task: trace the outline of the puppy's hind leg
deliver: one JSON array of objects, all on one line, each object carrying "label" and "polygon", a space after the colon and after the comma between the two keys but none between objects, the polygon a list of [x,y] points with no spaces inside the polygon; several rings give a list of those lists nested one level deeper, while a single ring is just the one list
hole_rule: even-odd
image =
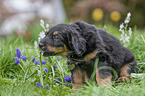
[{"label": "puppy's hind leg", "polygon": [[102,75],[107,73],[105,73],[101,74],[103,73],[97,69],[96,72],[96,80],[99,86],[108,86],[106,85],[110,86],[112,84],[111,79],[112,79],[112,75],[110,74],[107,75],[109,76],[104,76]]},{"label": "puppy's hind leg", "polygon": [[120,78],[118,78],[117,82],[123,81],[124,82],[129,82],[130,80],[130,73],[138,72],[137,64],[136,63],[135,59],[133,59],[133,61],[124,65],[120,70]]},{"label": "puppy's hind leg", "polygon": [[[107,68],[106,64],[108,63],[105,62],[99,62],[99,65],[102,65],[100,66],[96,69],[96,80],[99,86],[105,86],[110,85],[108,86],[112,85],[112,81],[111,83],[112,78],[112,74],[110,69],[108,68]],[[100,67],[104,67],[105,65],[105,69]]]}]

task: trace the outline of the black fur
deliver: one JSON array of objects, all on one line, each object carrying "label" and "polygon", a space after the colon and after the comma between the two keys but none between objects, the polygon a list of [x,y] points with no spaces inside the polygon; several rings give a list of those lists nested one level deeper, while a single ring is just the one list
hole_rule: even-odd
[{"label": "black fur", "polygon": [[[49,29],[50,31],[47,33],[46,34],[45,38],[40,41],[41,49],[44,51],[46,57],[47,56],[58,54],[54,52],[50,52],[49,49],[45,48],[42,48],[42,44],[44,46],[47,44],[54,47],[63,47],[64,45],[64,43],[69,51],[65,56],[68,58],[68,64],[75,64],[75,68],[72,70],[71,71],[73,77],[73,72],[74,72],[76,68],[81,70],[83,72],[84,70],[87,74],[87,75],[89,79],[94,69],[94,65],[96,58],[99,58],[98,68],[101,66],[109,66],[116,70],[116,71],[120,77],[120,70],[124,65],[129,64],[130,69],[132,69],[128,72],[129,74],[132,72],[137,72],[137,64],[134,56],[132,52],[128,49],[122,46],[122,45],[119,40],[115,37],[109,34],[103,30],[98,29],[93,25],[88,24],[82,21],[79,21],[68,24],[59,24],[54,26]],[[106,78],[106,77],[112,75],[111,70],[107,69],[101,69],[103,70],[99,70],[99,74],[101,79]],[[84,58],[87,54],[94,52],[96,49],[98,52],[95,57],[90,59],[89,61],[85,61]],[[53,35],[53,31],[54,33],[55,31],[59,31],[57,35]],[[49,54],[52,53],[54,54]]]}]

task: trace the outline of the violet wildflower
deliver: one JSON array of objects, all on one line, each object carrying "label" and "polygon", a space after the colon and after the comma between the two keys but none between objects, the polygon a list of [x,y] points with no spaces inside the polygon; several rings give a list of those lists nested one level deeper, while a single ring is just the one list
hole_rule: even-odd
[{"label": "violet wildflower", "polygon": [[44,68],[45,73],[47,74],[48,70],[47,68]]},{"label": "violet wildflower", "polygon": [[19,59],[22,55],[21,51],[18,49],[16,49],[16,54]]},{"label": "violet wildflower", "polygon": [[65,84],[66,87],[68,87],[68,84]]},{"label": "violet wildflower", "polygon": [[48,62],[44,61],[41,61],[42,64],[46,64]]},{"label": "violet wildflower", "polygon": [[15,57],[15,60],[16,64],[19,64],[20,62],[19,58],[17,57]]},{"label": "violet wildflower", "polygon": [[68,82],[72,81],[72,78],[68,76],[65,76],[64,79],[67,83]]},{"label": "violet wildflower", "polygon": [[50,89],[49,85],[47,83],[46,88]]},{"label": "violet wildflower", "polygon": [[27,57],[25,56],[20,57],[22,58],[22,60],[26,61],[27,59]]},{"label": "violet wildflower", "polygon": [[34,61],[35,63],[36,58],[35,60],[34,56],[31,57],[33,63]]},{"label": "violet wildflower", "polygon": [[36,82],[37,87],[42,87],[41,83]]},{"label": "violet wildflower", "polygon": [[61,82],[61,80],[57,78],[56,80],[60,82]]},{"label": "violet wildflower", "polygon": [[54,65],[51,65],[55,68],[59,68]]},{"label": "violet wildflower", "polygon": [[39,65],[40,64],[39,61],[35,60],[35,65]]}]

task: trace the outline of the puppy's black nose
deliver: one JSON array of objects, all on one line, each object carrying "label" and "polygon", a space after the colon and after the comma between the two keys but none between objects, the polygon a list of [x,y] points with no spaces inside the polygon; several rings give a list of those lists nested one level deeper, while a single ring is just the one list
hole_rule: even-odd
[{"label": "puppy's black nose", "polygon": [[43,43],[39,43],[39,47],[41,48],[45,45]]}]

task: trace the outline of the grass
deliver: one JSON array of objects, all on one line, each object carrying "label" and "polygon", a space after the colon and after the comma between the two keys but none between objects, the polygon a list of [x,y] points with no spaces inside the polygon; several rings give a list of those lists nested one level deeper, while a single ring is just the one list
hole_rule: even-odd
[{"label": "grass", "polygon": [[[65,58],[57,59],[57,57],[53,57],[49,58],[49,62],[46,58],[42,57],[42,61],[43,60],[47,61],[47,65],[42,65],[42,69],[46,68],[51,71],[47,75],[43,69],[43,74],[44,84],[49,84],[50,88],[50,89],[45,88],[45,86],[41,87],[36,87],[36,82],[40,82],[41,81],[39,73],[40,67],[40,65],[35,65],[35,63],[31,62],[31,56],[35,56],[36,60],[40,59],[39,58],[39,53],[38,51],[34,49],[34,45],[30,42],[25,42],[21,36],[20,38],[14,39],[1,40],[0,43],[0,58],[1,56],[0,63],[0,89],[1,87],[0,94],[2,96],[127,96],[144,96],[145,94],[145,79],[143,75],[143,77],[133,78],[132,79],[131,83],[115,83],[111,88],[107,87],[98,87],[95,81],[89,82],[87,82],[87,86],[85,86],[82,88],[75,90],[71,88],[71,83],[69,83],[65,82],[64,77],[65,76],[71,76],[70,73],[69,69],[67,67],[66,60]],[[131,42],[129,46],[128,47],[135,55],[136,59],[138,63],[138,67],[140,68],[140,73],[145,73],[144,68],[145,70],[145,34],[144,30],[139,31],[139,30],[134,29],[134,32],[132,37],[131,38]],[[21,50],[22,54],[28,58],[26,62],[23,61],[26,67],[26,72],[23,72],[23,71],[20,66],[15,63],[14,57],[16,57],[16,49],[18,48]],[[120,34],[119,29],[112,26],[107,25],[107,29],[106,29],[110,34],[114,35],[118,38],[120,38]],[[58,67],[56,69],[51,67],[51,65],[54,65]],[[56,80],[58,77],[61,81],[60,83]],[[64,87],[65,83],[69,85],[69,87]],[[99,25],[99,28],[103,29],[103,27]],[[23,64],[22,65],[24,68]]]}]

